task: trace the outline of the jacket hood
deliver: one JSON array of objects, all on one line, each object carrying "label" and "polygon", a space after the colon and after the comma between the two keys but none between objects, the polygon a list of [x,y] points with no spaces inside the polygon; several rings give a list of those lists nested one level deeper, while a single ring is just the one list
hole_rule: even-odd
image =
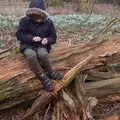
[{"label": "jacket hood", "polygon": [[30,5],[29,3],[29,8],[39,8],[43,10],[47,9],[45,8],[45,4],[44,0],[31,0]]},{"label": "jacket hood", "polygon": [[39,8],[28,8],[27,12],[26,10],[26,15],[29,17],[33,15],[37,15],[43,18],[43,19],[47,19],[48,15],[48,13],[46,11]]}]

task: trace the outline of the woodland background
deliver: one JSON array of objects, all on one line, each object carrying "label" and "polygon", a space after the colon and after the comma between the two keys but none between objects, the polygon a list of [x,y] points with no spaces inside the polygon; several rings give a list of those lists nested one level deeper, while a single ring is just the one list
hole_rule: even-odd
[{"label": "woodland background", "polygon": [[[56,87],[55,92],[51,94],[47,93],[44,89],[31,70],[22,54],[20,54],[18,41],[16,39],[15,34],[20,18],[25,15],[25,12],[28,7],[30,1],[26,0],[0,0],[0,120],[18,120],[23,120],[23,116],[27,120],[89,120],[88,117],[93,117],[97,120],[120,120],[120,51],[120,0],[45,0],[47,10],[56,27],[58,37],[56,46],[54,45],[50,55],[55,70],[64,73],[66,79],[64,79],[60,82],[55,82]],[[41,109],[44,104],[45,106],[44,110]],[[53,101],[49,100],[54,96]],[[47,99],[49,103],[47,105]],[[93,105],[91,101],[94,101]]]}]

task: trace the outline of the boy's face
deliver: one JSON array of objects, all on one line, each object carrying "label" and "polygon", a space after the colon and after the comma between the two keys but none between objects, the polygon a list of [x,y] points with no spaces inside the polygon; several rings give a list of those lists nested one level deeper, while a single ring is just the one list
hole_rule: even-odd
[{"label": "boy's face", "polygon": [[35,15],[32,17],[34,21],[38,22],[42,22],[44,20],[39,16]]},{"label": "boy's face", "polygon": [[37,19],[34,21],[38,22],[42,22],[44,20],[40,19]]}]

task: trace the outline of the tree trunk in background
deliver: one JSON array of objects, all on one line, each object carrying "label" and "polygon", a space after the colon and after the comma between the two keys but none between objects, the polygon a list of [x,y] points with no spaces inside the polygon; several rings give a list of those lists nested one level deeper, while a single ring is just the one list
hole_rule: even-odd
[{"label": "tree trunk in background", "polygon": [[85,13],[91,13],[94,5],[94,1],[96,0],[72,0],[72,3],[75,5],[76,11],[81,11]]},{"label": "tree trunk in background", "polygon": [[64,4],[64,0],[45,0],[46,7],[50,6],[49,5],[54,7],[58,7],[59,5],[63,5]]}]

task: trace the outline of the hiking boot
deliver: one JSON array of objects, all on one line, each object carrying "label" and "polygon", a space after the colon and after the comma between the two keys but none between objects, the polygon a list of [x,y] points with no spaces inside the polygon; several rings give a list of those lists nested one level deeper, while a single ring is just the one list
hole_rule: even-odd
[{"label": "hiking boot", "polygon": [[50,74],[48,74],[49,78],[55,80],[61,80],[63,77],[63,75],[57,72],[53,72]]},{"label": "hiking boot", "polygon": [[52,83],[51,79],[48,78],[45,74],[41,74],[39,77],[39,81],[40,79],[45,89],[49,92],[53,91],[54,89],[53,83]]}]

